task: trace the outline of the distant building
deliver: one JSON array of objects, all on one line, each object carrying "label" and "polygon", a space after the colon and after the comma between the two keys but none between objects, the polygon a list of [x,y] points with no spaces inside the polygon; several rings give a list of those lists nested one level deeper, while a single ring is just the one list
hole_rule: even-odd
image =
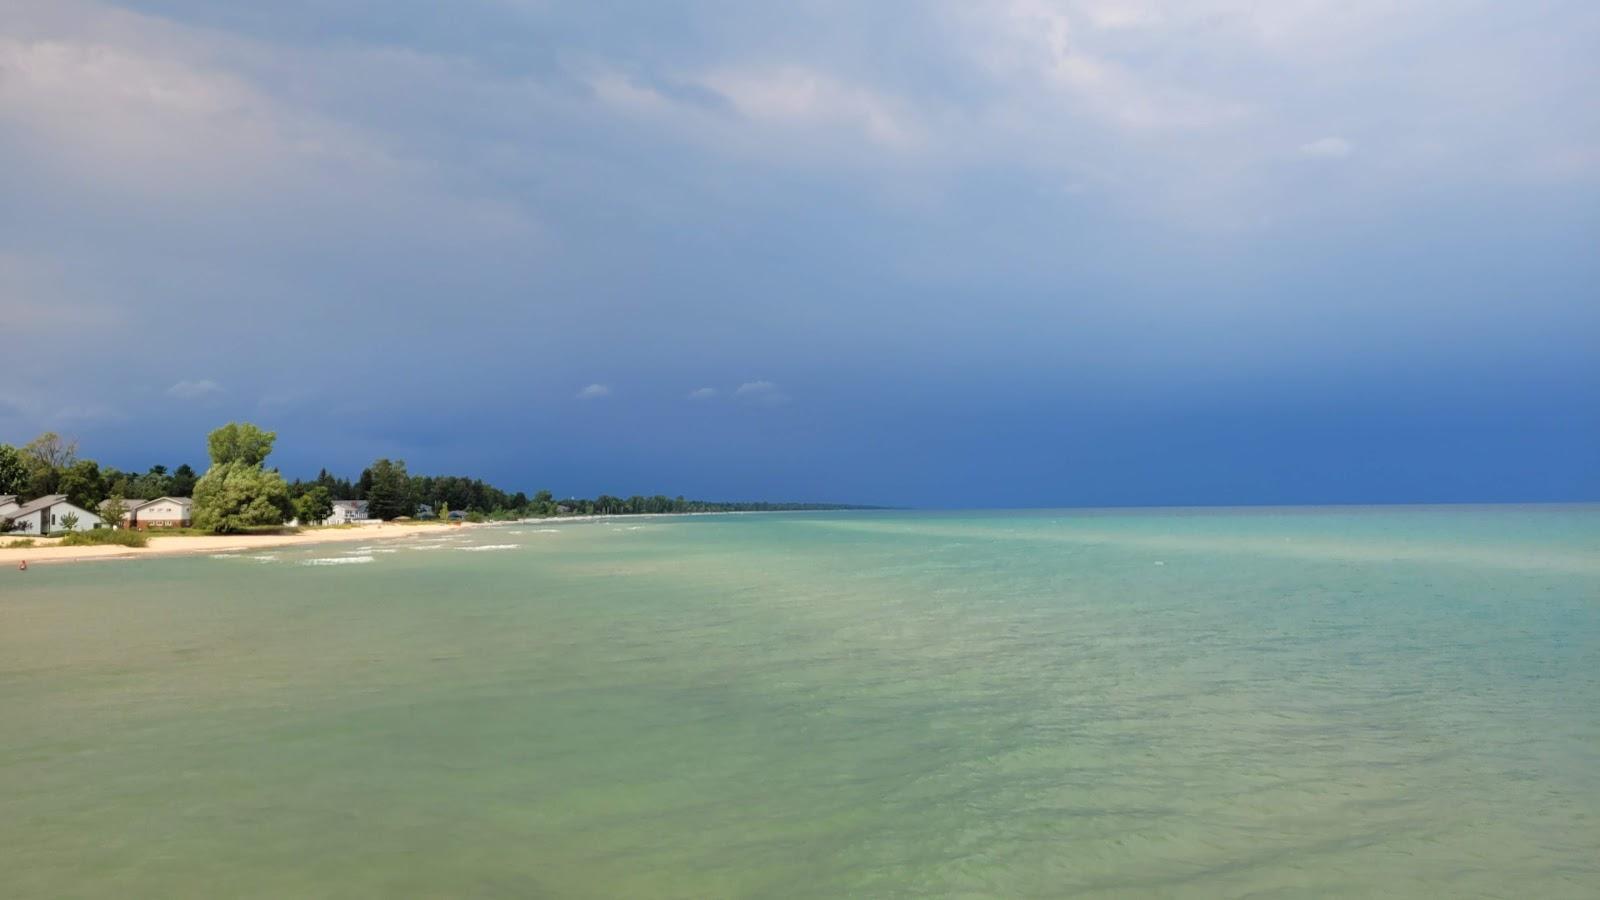
[{"label": "distant building", "polygon": [[348,524],[369,519],[368,504],[366,500],[335,500],[332,504],[332,513],[322,524],[337,525]]},{"label": "distant building", "polygon": [[[124,509],[120,525],[129,528],[153,528],[186,527],[192,525],[192,500],[188,498],[167,496],[151,500],[131,499],[123,501]],[[99,505],[102,520],[112,499],[108,499]]]},{"label": "distant building", "polygon": [[[86,531],[100,526],[104,523],[100,516],[69,502],[65,495],[56,494],[38,498],[13,510],[0,514],[10,521],[12,533],[46,535],[70,531]],[[71,518],[74,524],[67,524]]]},{"label": "distant building", "polygon": [[191,498],[161,497],[141,504],[133,514],[134,527],[143,528],[187,527],[192,524],[192,502]]},{"label": "distant building", "polygon": [[415,518],[420,519],[431,519],[435,518],[435,514],[431,505],[427,504],[418,504]]},{"label": "distant building", "polygon": [[468,513],[463,510],[451,510],[448,514],[448,519],[451,521],[463,521],[468,517]]}]

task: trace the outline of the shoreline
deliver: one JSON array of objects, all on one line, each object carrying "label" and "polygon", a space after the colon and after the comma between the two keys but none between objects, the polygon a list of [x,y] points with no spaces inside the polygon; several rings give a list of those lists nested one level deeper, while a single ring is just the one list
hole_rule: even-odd
[{"label": "shoreline", "polygon": [[[0,548],[0,574],[17,571],[23,561],[30,565],[106,561],[133,561],[150,558],[237,552],[276,548],[340,543],[400,540],[431,536],[463,530],[535,524],[590,523],[620,518],[639,519],[741,514],[734,511],[719,512],[568,515],[564,516],[487,522],[470,522],[454,525],[437,522],[386,523],[351,527],[337,527],[286,534],[202,535],[162,535],[149,532],[149,545],[141,549],[114,545],[92,546],[63,546],[48,542],[27,548]],[[0,545],[9,537],[15,535],[0,535]]]},{"label": "shoreline", "polygon": [[455,531],[485,527],[488,523],[466,523],[458,526],[423,524],[400,525],[390,524],[314,530],[288,534],[198,535],[150,536],[147,548],[132,548],[112,545],[100,546],[62,546],[58,544],[42,544],[26,548],[0,548],[0,571],[18,571],[18,566],[25,561],[28,565],[123,560],[233,552],[273,548],[354,542],[391,541],[433,536]]}]

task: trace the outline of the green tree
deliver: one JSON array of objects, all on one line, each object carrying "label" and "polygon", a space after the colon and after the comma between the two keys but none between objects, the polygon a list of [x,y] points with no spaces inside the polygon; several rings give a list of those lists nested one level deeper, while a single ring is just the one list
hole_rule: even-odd
[{"label": "green tree", "polygon": [[56,491],[67,496],[68,501],[84,509],[94,509],[106,495],[105,486],[97,463],[92,460],[76,460],[60,474]]},{"label": "green tree", "polygon": [[236,532],[248,527],[280,524],[293,514],[286,483],[278,472],[262,469],[276,436],[248,423],[230,423],[209,434],[208,445],[213,464],[196,484],[193,496],[194,523],[196,527],[218,533]]},{"label": "green tree", "polygon": [[121,527],[123,518],[127,515],[128,509],[123,495],[119,493],[113,493],[107,500],[100,510],[100,516],[108,527],[116,528]]},{"label": "green tree", "polygon": [[233,462],[213,466],[197,481],[193,501],[195,527],[219,533],[234,533],[253,526],[279,525],[290,516],[290,507],[287,486],[279,473],[239,462]]},{"label": "green tree", "polygon": [[208,438],[208,450],[213,466],[235,463],[258,467],[262,466],[272,450],[276,436],[274,432],[266,431],[251,423],[238,422],[228,424],[211,432]]},{"label": "green tree", "polygon": [[313,486],[300,496],[295,503],[296,515],[301,525],[320,524],[325,521],[332,515],[333,509],[332,499],[327,489],[320,486]]},{"label": "green tree", "polygon": [[180,464],[171,474],[168,490],[172,496],[181,497],[191,497],[197,481],[197,475],[192,467],[187,464]]},{"label": "green tree", "polygon": [[29,477],[29,467],[21,451],[8,444],[0,444],[0,495],[14,495],[23,493],[27,488]]},{"label": "green tree", "polygon": [[45,432],[20,449],[29,469],[28,495],[36,497],[58,492],[61,474],[76,460],[77,442],[65,439],[55,432]]},{"label": "green tree", "polygon": [[366,495],[369,515],[379,519],[388,520],[402,516],[412,516],[415,512],[416,503],[410,492],[410,480],[403,460],[378,459],[370,468],[371,484]]}]

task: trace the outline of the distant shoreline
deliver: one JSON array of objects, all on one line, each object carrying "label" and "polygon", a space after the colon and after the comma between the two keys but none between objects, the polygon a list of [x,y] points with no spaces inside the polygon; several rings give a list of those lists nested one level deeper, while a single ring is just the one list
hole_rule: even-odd
[{"label": "distant shoreline", "polygon": [[[44,538],[35,546],[24,548],[0,548],[0,575],[18,572],[20,564],[53,564],[100,561],[134,561],[150,558],[225,553],[327,544],[399,540],[432,537],[463,530],[515,525],[577,523],[622,519],[678,518],[696,516],[725,516],[767,511],[697,511],[677,513],[582,514],[488,522],[447,523],[411,521],[314,529],[285,534],[168,535],[150,532],[148,547],[134,548],[111,545],[87,546],[63,546]],[[8,539],[23,538],[27,535],[0,535],[0,545]]]},{"label": "distant shoreline", "polygon": [[43,543],[29,548],[0,548],[0,572],[16,572],[23,561],[29,565],[97,561],[127,560],[339,543],[401,540],[435,536],[461,529],[479,529],[485,524],[469,523],[457,526],[418,523],[404,524],[387,523],[380,525],[320,529],[281,534],[206,535],[150,535],[148,547],[132,548],[117,546],[65,546]]}]

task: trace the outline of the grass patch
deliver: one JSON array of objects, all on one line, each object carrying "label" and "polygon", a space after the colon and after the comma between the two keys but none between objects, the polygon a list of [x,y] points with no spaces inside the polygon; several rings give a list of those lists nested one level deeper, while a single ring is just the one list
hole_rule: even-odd
[{"label": "grass patch", "polygon": [[12,539],[1,546],[5,549],[20,549],[33,547],[36,543],[33,538]]},{"label": "grass patch", "polygon": [[145,534],[135,531],[123,529],[114,530],[105,528],[95,530],[70,532],[63,536],[60,542],[60,546],[93,546],[112,545],[128,547],[147,547],[148,539]]}]

